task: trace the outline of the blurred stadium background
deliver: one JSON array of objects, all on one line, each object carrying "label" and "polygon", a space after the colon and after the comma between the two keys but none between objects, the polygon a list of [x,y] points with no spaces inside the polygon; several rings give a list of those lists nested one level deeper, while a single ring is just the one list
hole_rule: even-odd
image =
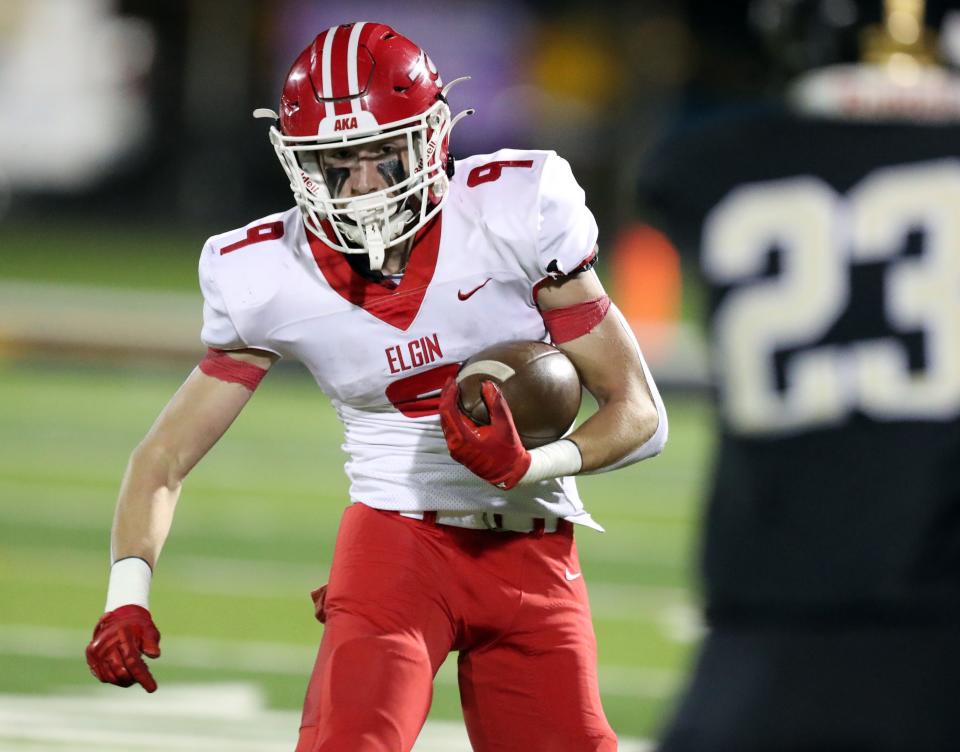
[{"label": "blurred stadium background", "polygon": [[[672,415],[671,441],[663,457],[618,473],[584,479],[581,489],[608,533],[579,537],[600,643],[601,685],[611,723],[624,738],[652,740],[674,697],[700,629],[696,611],[694,547],[700,500],[712,439],[702,341],[695,328],[698,294],[671,245],[634,221],[634,183],[645,152],[666,126],[764,93],[768,69],[746,24],[746,0],[618,3],[574,1],[396,2],[369,0],[4,0],[0,5],[0,514],[0,750],[290,749],[319,631],[307,593],[323,581],[346,491],[336,418],[303,370],[286,363],[273,374],[234,428],[190,478],[156,579],[152,604],[164,637],[164,657],[153,666],[161,687],[156,697],[97,685],[87,673],[82,650],[104,601],[109,530],[116,490],[128,453],[201,354],[196,259],[205,237],[291,205],[288,189],[253,107],[275,105],[288,64],[320,29],[350,19],[384,20],[428,49],[445,78],[474,77],[452,93],[454,110],[473,105],[479,112],[456,129],[454,154],[483,153],[504,146],[554,149],[571,162],[601,226],[601,274],[638,331]],[[439,678],[430,729],[419,749],[464,749],[454,673],[444,669]]]}]

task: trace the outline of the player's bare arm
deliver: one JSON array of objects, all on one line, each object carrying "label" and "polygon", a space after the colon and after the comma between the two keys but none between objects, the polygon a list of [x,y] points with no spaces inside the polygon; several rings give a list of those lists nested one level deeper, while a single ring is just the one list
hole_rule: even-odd
[{"label": "player's bare arm", "polygon": [[159,657],[159,633],[150,614],[148,597],[152,571],[169,532],[182,482],[190,471],[224,433],[249,400],[257,382],[278,358],[272,354],[250,350],[227,353],[211,352],[174,395],[140,444],[133,450],[121,485],[112,532],[112,564],[106,610],[87,649],[87,660],[93,674],[102,681],[126,687],[138,682],[150,693],[157,685],[141,656]]},{"label": "player's bare arm", "polygon": [[[169,529],[182,482],[190,471],[223,434],[245,406],[253,392],[244,385],[209,376],[198,368],[193,371],[163,410],[145,437],[132,453],[122,482],[112,531],[112,552],[114,560],[130,557],[142,558],[153,568]],[[248,350],[228,352],[223,355],[267,371],[278,357],[261,351]]]},{"label": "player's bare arm", "polygon": [[[577,444],[582,456],[582,473],[610,466],[648,441],[656,433],[660,419],[634,340],[614,311],[610,311],[596,326],[587,333],[558,345],[574,363],[584,386],[597,400],[599,409],[566,438]],[[607,294],[593,269],[580,274],[551,281],[540,288],[537,301],[541,311],[556,310],[604,298]]]},{"label": "player's bare arm", "polygon": [[528,451],[523,446],[502,393],[492,381],[482,384],[483,398],[490,416],[489,425],[478,426],[457,407],[458,388],[454,380],[445,388],[440,401],[441,425],[452,457],[495,486],[506,489],[547,479],[588,472],[609,471],[659,454],[666,440],[667,428],[666,413],[634,337],[616,308],[611,305],[596,274],[591,269],[538,285],[537,301],[547,329],[557,345],[573,362],[583,384],[598,401],[598,410],[568,437]]}]

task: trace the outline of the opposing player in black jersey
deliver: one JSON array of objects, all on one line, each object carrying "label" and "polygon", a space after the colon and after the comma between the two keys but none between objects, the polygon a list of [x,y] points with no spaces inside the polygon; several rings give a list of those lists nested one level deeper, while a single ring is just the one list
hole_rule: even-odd
[{"label": "opposing player in black jersey", "polygon": [[[668,138],[648,161],[641,178],[641,203],[647,217],[696,258],[709,293],[708,328],[718,403],[720,441],[703,535],[702,563],[708,632],[684,696],[663,736],[662,752],[834,750],[960,750],[960,77],[931,64],[934,54],[922,21],[922,3],[887,3],[886,25],[866,37],[867,63],[829,66],[796,79],[785,107],[716,119]],[[826,2],[771,2],[783,13],[822,12]]]}]

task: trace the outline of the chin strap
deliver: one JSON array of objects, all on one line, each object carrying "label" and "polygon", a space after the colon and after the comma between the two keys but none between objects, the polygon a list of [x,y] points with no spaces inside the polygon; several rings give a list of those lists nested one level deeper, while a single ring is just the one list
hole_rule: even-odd
[{"label": "chin strap", "polygon": [[372,271],[381,271],[385,258],[385,245],[382,234],[379,227],[376,223],[369,223],[363,229],[363,241],[368,253],[369,259],[369,264]]},{"label": "chin strap", "polygon": [[385,251],[391,240],[401,234],[408,223],[414,216],[412,211],[407,209],[392,217],[387,214],[386,204],[382,200],[361,198],[351,202],[347,212],[357,225],[342,227],[342,231],[350,241],[362,246],[368,254],[370,267],[372,271],[381,271],[385,258]]}]

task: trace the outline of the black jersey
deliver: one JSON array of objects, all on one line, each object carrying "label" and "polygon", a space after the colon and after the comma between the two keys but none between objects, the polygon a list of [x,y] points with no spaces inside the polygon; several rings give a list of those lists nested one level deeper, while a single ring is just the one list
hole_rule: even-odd
[{"label": "black jersey", "polygon": [[883,616],[895,619],[955,619],[960,612],[960,125],[880,124],[806,118],[774,109],[721,118],[673,134],[650,155],[641,176],[641,206],[646,218],[660,227],[696,262],[709,293],[707,330],[718,401],[721,437],[706,521],[703,558],[708,616],[713,619]]}]

